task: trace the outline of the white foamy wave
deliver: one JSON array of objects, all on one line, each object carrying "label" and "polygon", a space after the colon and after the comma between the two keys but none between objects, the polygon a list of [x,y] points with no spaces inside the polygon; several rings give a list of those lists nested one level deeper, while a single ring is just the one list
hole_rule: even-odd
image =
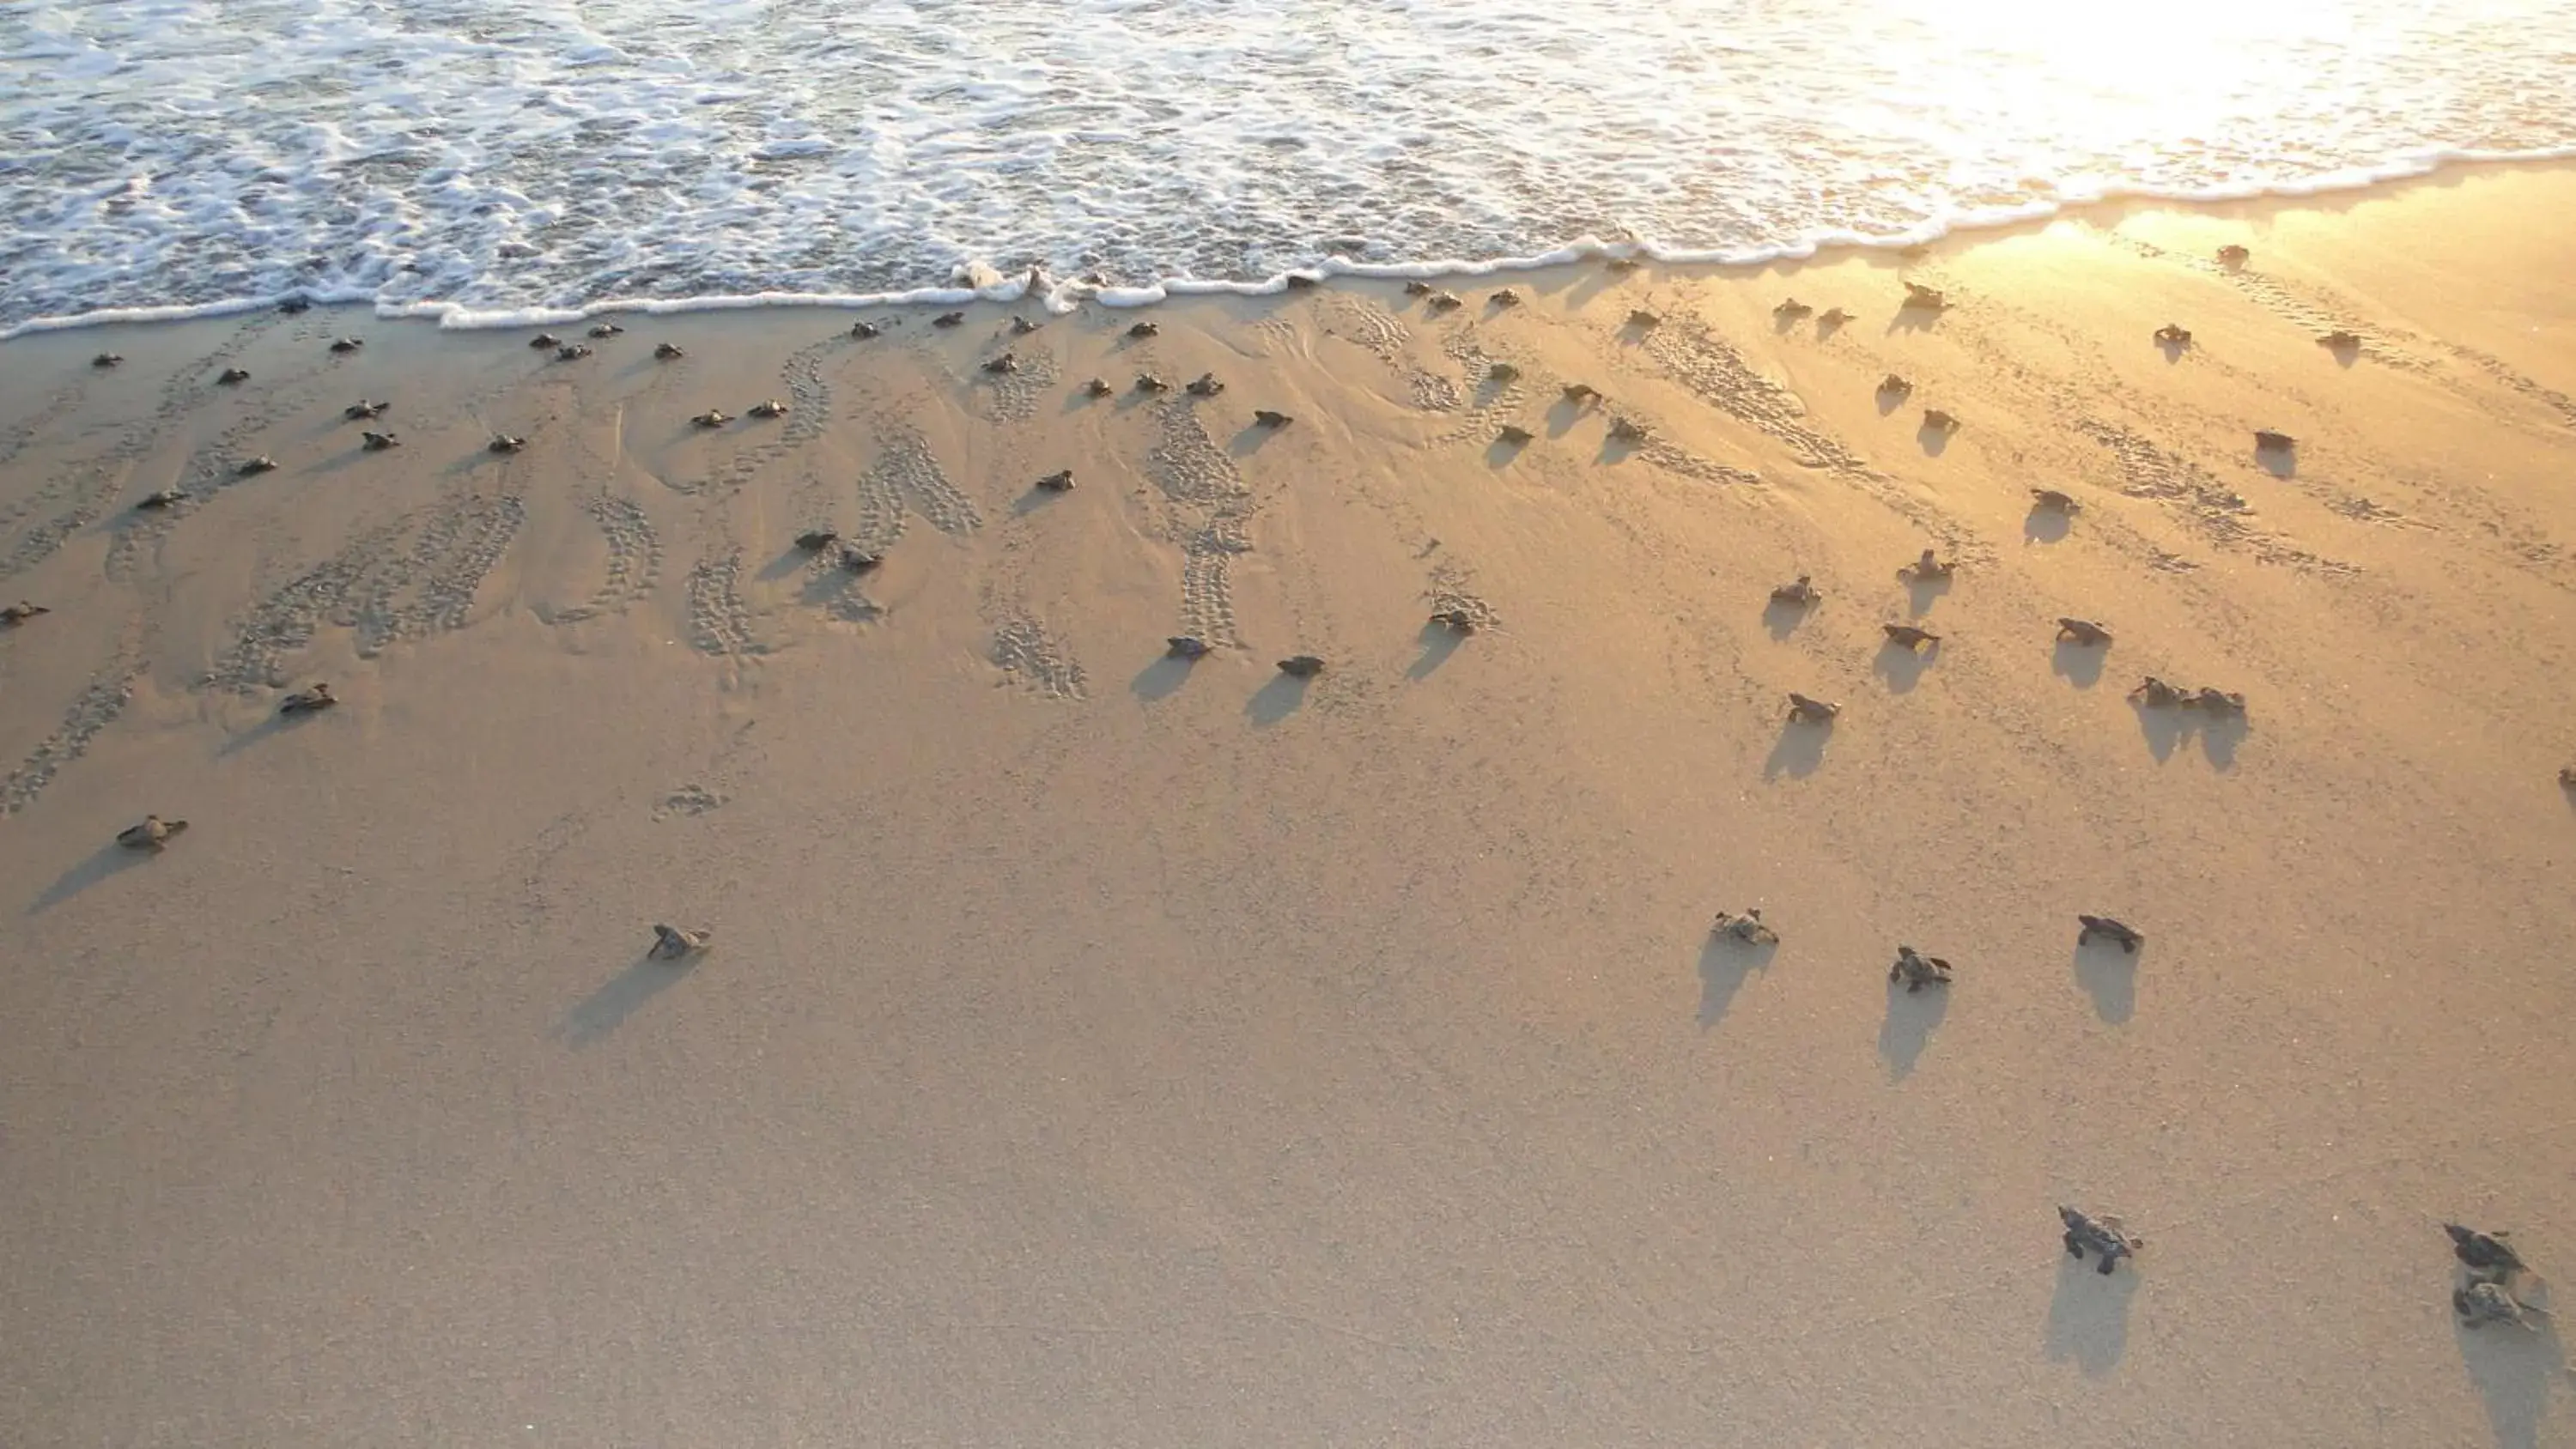
[{"label": "white foamy wave", "polygon": [[0,332],[261,306],[287,296],[358,300],[453,327],[561,323],[604,312],[1016,298],[1031,263],[1050,271],[1049,304],[1144,305],[1176,292],[1275,292],[1289,277],[1481,275],[1619,248],[1674,261],[1760,263],[1835,246],[1901,246],[2108,197],[2211,199],[2296,195],[2418,174],[2450,160],[2568,154],[2576,145],[2576,0],[2321,0],[2302,6],[2169,0],[2136,17],[2032,0],[1504,0],[1471,8],[1332,1],[1260,12],[1221,0],[766,0],[404,0],[103,0],[0,10]]}]

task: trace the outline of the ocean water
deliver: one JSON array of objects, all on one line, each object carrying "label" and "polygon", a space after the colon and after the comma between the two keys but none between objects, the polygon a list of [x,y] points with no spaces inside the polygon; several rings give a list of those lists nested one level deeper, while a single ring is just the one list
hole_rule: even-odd
[{"label": "ocean water", "polygon": [[1272,286],[1291,267],[1415,272],[1528,261],[1607,241],[1673,256],[1755,259],[1833,244],[1897,244],[2110,193],[2231,197],[2366,183],[2465,157],[2566,153],[2576,146],[2576,0],[2166,0],[2117,8],[2053,0],[720,0],[0,0],[0,336],[57,320],[260,305],[292,292],[492,326],[604,307],[1016,291],[1027,266],[1100,280],[1110,301],[1150,301],[1175,285]]}]

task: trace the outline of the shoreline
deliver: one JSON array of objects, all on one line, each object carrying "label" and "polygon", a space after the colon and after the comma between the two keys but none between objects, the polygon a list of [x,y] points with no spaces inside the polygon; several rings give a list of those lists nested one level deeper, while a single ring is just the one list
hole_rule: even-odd
[{"label": "shoreline", "polygon": [[[1068,315],[1085,303],[1129,310],[1199,296],[1273,297],[1293,290],[1292,276],[1308,282],[1434,280],[1512,275],[1620,257],[1693,273],[1790,272],[1807,263],[1831,263],[1848,256],[1897,258],[2000,239],[2064,221],[2094,222],[2104,215],[2168,211],[2253,220],[2285,210],[2328,209],[2491,172],[2544,170],[2576,164],[2576,146],[2528,152],[2440,151],[2416,158],[2331,172],[2307,180],[2182,193],[2119,185],[2020,206],[1974,211],[1886,237],[1833,232],[1768,247],[1745,249],[1669,247],[1649,242],[1581,237],[1528,256],[1379,263],[1334,257],[1258,279],[1172,279],[1141,285],[1059,280],[1038,304],[1053,315]],[[366,306],[381,321],[432,321],[441,331],[477,331],[572,324],[622,316],[654,317],[781,308],[855,311],[1020,302],[1027,296],[1025,281],[982,262],[961,262],[954,270],[992,280],[873,293],[766,293],[675,298],[615,298],[573,306],[474,309],[450,302],[383,303],[352,289],[299,290],[270,296],[37,317],[0,329],[0,345],[24,337],[114,325],[146,325],[235,316],[302,299],[316,306]]]}]

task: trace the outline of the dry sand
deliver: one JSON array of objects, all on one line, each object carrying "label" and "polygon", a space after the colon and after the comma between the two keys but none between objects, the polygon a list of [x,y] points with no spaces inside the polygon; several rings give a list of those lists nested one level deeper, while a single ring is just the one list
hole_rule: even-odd
[{"label": "dry sand", "polygon": [[[2488,171],[2300,207],[2116,210],[1935,249],[1747,273],[1579,267],[1468,284],[1445,317],[1386,283],[1162,307],[1153,339],[1095,308],[1013,338],[998,306],[852,340],[846,312],[635,318],[586,361],[339,312],[29,337],[0,349],[0,591],[54,611],[1,637],[0,1064],[0,1421],[12,1446],[983,1444],[2571,1445],[2576,1407],[2556,1335],[2454,1328],[2443,1218],[2511,1228],[2540,1269],[2576,1273],[2576,1089],[2570,1088],[2576,733],[2576,173]],[[2107,1280],[2059,1251],[2055,1203],[2121,1213],[2150,1246]],[[2124,700],[2143,673],[2244,692],[2242,729]],[[819,571],[787,541],[824,524],[886,553],[876,574]],[[1787,940],[1772,954],[1709,945],[1711,912],[1760,902]],[[1884,980],[1900,940],[1956,961],[1956,985],[1910,998]],[[2150,934],[2135,961],[2074,946],[2077,911],[2118,914]],[[645,960],[653,921],[714,928],[717,949],[680,967]],[[107,846],[147,810],[194,823],[157,859]],[[1895,570],[1928,544],[1964,560],[1947,591],[1908,591]],[[364,454],[343,404],[385,397],[401,449]],[[771,395],[792,414],[701,433],[686,416]],[[1770,586],[1808,572],[1828,598],[1803,620],[1765,611]],[[1215,399],[1132,394],[1139,370],[1226,381]],[[1783,725],[1786,689],[1844,704],[1829,734]],[[2109,622],[2108,654],[2051,645],[2059,614]],[[347,703],[280,725],[277,699],[319,678]],[[1946,637],[1923,657],[1882,646],[1880,624],[1913,619]],[[1498,622],[1461,640],[1422,620],[1471,599]],[[1901,313],[1900,279],[1947,288],[1946,314]],[[2294,467],[2255,456],[2254,428],[2297,435]],[[2081,500],[2064,524],[2028,509],[2032,485]],[[1184,631],[1219,646],[1193,667],[1158,657]],[[1298,686],[1271,661],[1310,650],[1331,668]],[[1785,294],[1856,321],[1774,320]],[[129,505],[177,483],[195,499],[156,517]]]}]

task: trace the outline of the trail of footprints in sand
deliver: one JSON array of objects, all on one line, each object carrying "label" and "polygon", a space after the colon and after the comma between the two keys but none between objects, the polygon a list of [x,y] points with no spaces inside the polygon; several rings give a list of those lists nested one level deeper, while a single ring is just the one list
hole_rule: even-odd
[{"label": "trail of footprints in sand", "polygon": [[691,644],[701,652],[726,659],[767,652],[752,635],[750,610],[742,599],[739,586],[742,552],[738,547],[698,562],[687,579],[688,625]]},{"label": "trail of footprints in sand", "polygon": [[1181,631],[1214,644],[1241,645],[1229,579],[1231,559],[1250,550],[1248,526],[1255,502],[1232,458],[1213,441],[1185,399],[1169,399],[1155,406],[1159,435],[1148,451],[1147,474],[1163,496],[1167,527],[1184,552]]},{"label": "trail of footprints in sand", "polygon": [[553,615],[556,623],[572,623],[624,613],[632,604],[649,595],[659,581],[663,552],[660,539],[644,510],[632,501],[604,491],[587,494],[581,501],[582,511],[596,523],[607,544],[608,554],[601,584],[586,602]]},{"label": "trail of footprints in sand", "polygon": [[1051,699],[1078,701],[1088,697],[1086,673],[1064,643],[1051,635],[1033,613],[1014,607],[1003,610],[992,637],[991,656],[995,665]]},{"label": "trail of footprints in sand", "polygon": [[145,622],[139,617],[127,625],[114,659],[97,673],[69,707],[60,725],[29,754],[0,784],[0,816],[12,815],[30,806],[63,767],[80,757],[98,734],[119,716],[130,700],[144,665]]}]

